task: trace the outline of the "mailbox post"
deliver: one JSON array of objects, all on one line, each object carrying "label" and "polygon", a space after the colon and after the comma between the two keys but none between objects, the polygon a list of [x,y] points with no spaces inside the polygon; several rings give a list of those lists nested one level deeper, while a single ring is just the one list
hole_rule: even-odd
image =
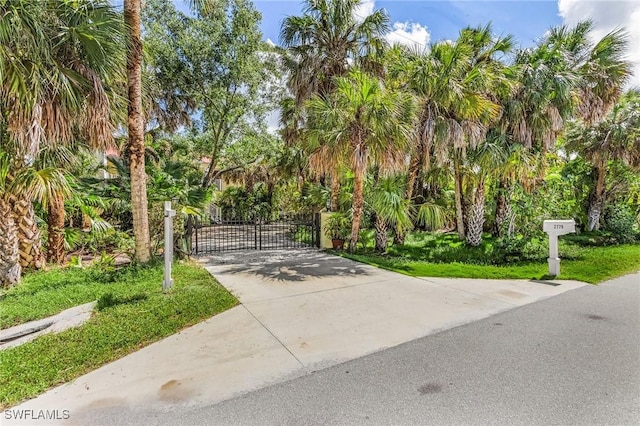
[{"label": "mailbox post", "polygon": [[543,231],[547,233],[549,237],[549,256],[548,260],[549,270],[549,275],[554,276],[558,276],[560,273],[560,259],[558,253],[558,236],[576,232],[575,231],[575,220],[545,220],[543,223]]}]

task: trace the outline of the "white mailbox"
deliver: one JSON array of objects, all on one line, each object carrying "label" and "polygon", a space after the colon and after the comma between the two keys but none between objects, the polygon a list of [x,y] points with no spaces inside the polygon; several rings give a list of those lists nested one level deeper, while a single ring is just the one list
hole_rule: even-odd
[{"label": "white mailbox", "polygon": [[543,223],[543,231],[549,235],[549,256],[548,260],[549,268],[549,275],[554,276],[558,276],[560,273],[560,259],[558,255],[558,236],[576,232],[575,231],[575,220],[545,220]]}]

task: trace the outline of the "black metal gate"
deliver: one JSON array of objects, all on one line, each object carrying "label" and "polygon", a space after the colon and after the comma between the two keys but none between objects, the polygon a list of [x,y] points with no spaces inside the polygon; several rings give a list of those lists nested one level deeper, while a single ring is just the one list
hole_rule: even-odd
[{"label": "black metal gate", "polygon": [[200,254],[236,250],[255,250],[278,249],[309,247],[319,247],[320,241],[320,214],[315,214],[298,216],[281,216],[276,219],[265,219],[239,220],[235,219],[202,221],[198,218],[193,217],[192,236],[191,241],[193,254]]}]

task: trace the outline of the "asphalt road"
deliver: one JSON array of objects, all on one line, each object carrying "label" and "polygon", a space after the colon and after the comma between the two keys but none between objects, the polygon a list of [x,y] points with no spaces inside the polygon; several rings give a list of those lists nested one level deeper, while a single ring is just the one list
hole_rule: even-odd
[{"label": "asphalt road", "polygon": [[598,286],[589,286],[424,338],[208,407],[165,415],[127,414],[127,418],[107,415],[103,420],[107,423],[210,425],[242,424],[261,425],[390,424],[414,424],[429,425],[462,424],[548,425],[563,424],[640,424],[640,273]]}]

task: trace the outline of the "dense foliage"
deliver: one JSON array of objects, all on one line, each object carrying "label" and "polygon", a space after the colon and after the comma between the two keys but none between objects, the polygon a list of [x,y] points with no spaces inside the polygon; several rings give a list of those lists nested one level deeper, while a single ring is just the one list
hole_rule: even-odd
[{"label": "dense foliage", "polygon": [[[386,44],[390,18],[380,9],[365,17],[355,17],[358,0],[307,1],[302,16],[288,16],[282,23],[280,47],[264,42],[259,27],[261,16],[250,0],[192,1],[190,13],[179,11],[171,0],[150,0],[136,13],[138,1],[126,1],[126,15],[103,0],[30,2],[0,0],[0,143],[0,235],[0,281],[4,287],[16,283],[23,268],[41,268],[45,262],[64,263],[72,256],[124,253],[143,262],[145,246],[155,253],[162,251],[162,201],[171,199],[180,213],[174,222],[178,253],[188,253],[193,214],[211,218],[212,212],[245,220],[328,209],[349,219],[349,248],[353,251],[370,243],[377,252],[401,250],[411,232],[457,232],[461,256],[468,247],[495,247],[493,262],[541,258],[541,222],[548,218],[575,219],[579,229],[603,244],[638,242],[640,210],[640,94],[626,85],[631,71],[624,29],[595,38],[592,22],[552,28],[533,46],[522,50],[512,36],[496,36],[490,25],[462,28],[457,38],[412,49]],[[132,111],[124,101],[132,92],[137,66],[142,76],[141,97],[143,136],[132,138]],[[124,42],[137,29],[122,23],[140,20],[143,55],[138,59],[134,44]],[[434,254],[436,249],[425,244],[423,250]],[[280,117],[279,131],[270,124]],[[141,204],[148,210],[141,219]]]}]

